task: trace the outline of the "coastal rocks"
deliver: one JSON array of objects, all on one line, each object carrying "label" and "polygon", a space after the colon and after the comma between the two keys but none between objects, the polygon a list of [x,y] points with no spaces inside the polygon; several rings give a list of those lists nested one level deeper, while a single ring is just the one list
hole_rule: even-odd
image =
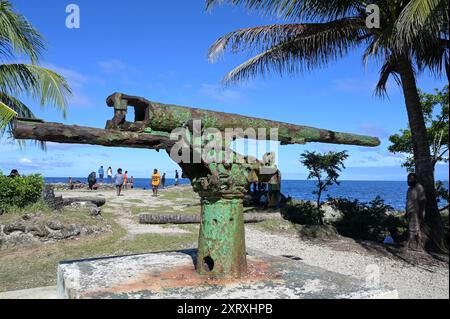
[{"label": "coastal rocks", "polygon": [[47,222],[47,227],[51,230],[56,231],[61,230],[65,227],[59,222],[58,222],[51,221]]},{"label": "coastal rocks", "polygon": [[68,198],[64,198],[61,196],[56,197],[54,193],[54,185],[46,184],[42,193],[42,197],[45,203],[50,207],[55,210],[59,210],[66,206],[69,206],[77,208],[90,208],[90,216],[97,216],[101,214],[101,211],[99,207],[105,205],[106,201],[105,197],[84,197]]},{"label": "coastal rocks", "polygon": [[37,242],[45,243],[49,243],[57,241],[75,239],[78,237],[83,236],[94,235],[110,231],[110,226],[95,226],[75,224],[64,224],[59,221],[54,221],[50,220],[46,222],[38,219],[37,217],[32,217],[26,221],[13,223],[4,225],[0,225],[0,249]]},{"label": "coastal rocks", "polygon": [[339,221],[342,217],[342,212],[339,212],[341,211],[335,209],[331,206],[326,203],[320,208],[323,210],[324,214],[323,218],[325,223],[333,223]]}]

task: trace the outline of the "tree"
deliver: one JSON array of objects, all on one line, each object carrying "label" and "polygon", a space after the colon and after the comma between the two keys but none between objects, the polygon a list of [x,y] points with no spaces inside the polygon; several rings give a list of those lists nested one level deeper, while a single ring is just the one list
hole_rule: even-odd
[{"label": "tree", "polygon": [[[425,123],[416,82],[416,74],[429,69],[437,76],[449,71],[449,47],[448,0],[376,0],[370,1],[350,0],[207,0],[207,10],[218,4],[225,3],[236,5],[243,5],[247,8],[286,19],[289,23],[254,27],[237,30],[221,37],[209,49],[209,58],[213,61],[229,47],[232,53],[247,51],[257,54],[227,74],[224,79],[224,83],[234,83],[260,74],[265,75],[274,71],[280,73],[296,73],[320,67],[346,55],[353,49],[364,48],[363,60],[367,62],[371,57],[382,62],[379,81],[376,87],[376,93],[381,96],[386,94],[387,81],[392,76],[398,85],[402,86],[411,131],[416,173],[420,182],[424,186],[428,200],[426,209],[425,228],[422,245],[427,248],[448,252],[444,236],[444,231],[437,204],[433,170]],[[369,3],[379,9],[380,28],[374,28],[366,23],[368,16],[366,12]]]},{"label": "tree", "polygon": [[[435,88],[436,94],[428,94],[421,92],[419,93],[427,131],[431,156],[433,167],[440,162],[449,162],[449,86],[447,85],[440,91]],[[400,130],[400,134],[393,134],[389,139],[392,144],[388,148],[390,152],[397,153],[402,153],[407,155],[407,160],[402,164],[410,173],[414,171],[415,164],[413,152],[412,134],[410,128]],[[435,109],[439,106],[438,110]]]},{"label": "tree", "polygon": [[[426,126],[433,168],[440,162],[447,163],[449,160],[449,86],[447,85],[441,90],[435,89],[435,94],[427,94],[420,91],[420,98]],[[406,160],[402,165],[409,172],[414,172],[415,163],[413,153],[412,134],[410,128],[400,130],[400,133],[392,135],[389,139],[392,144],[388,148],[390,152],[406,154],[407,156]],[[448,202],[448,191],[442,182],[436,181],[436,188],[438,196]],[[436,110],[437,106],[440,108]]]},{"label": "tree", "polygon": [[[0,122],[0,137],[7,128],[12,128],[12,119],[17,116],[22,117],[34,118],[34,114],[28,106],[19,100],[19,96],[25,95],[37,101],[42,107],[48,104],[55,106],[66,116],[67,97],[72,93],[66,81],[61,75],[38,65],[40,55],[45,47],[44,39],[23,15],[14,12],[9,1],[0,0]],[[13,62],[9,63],[2,63],[7,60],[11,61],[19,56],[25,56],[30,60],[30,64]]]},{"label": "tree", "polygon": [[[330,152],[323,154],[306,151],[300,155],[300,161],[309,171],[308,179],[317,179],[317,189],[312,193],[317,195],[317,208],[320,210],[322,204],[321,201],[321,196],[323,192],[327,190],[328,187],[334,184],[340,185],[340,183],[337,179],[339,178],[341,170],[345,169],[344,162],[348,157],[347,151],[337,152]],[[321,218],[321,224],[323,224],[323,218]]]}]

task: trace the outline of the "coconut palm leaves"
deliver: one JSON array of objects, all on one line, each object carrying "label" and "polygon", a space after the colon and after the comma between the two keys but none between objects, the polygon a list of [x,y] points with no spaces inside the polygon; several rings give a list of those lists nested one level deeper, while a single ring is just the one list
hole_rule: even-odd
[{"label": "coconut palm leaves", "polygon": [[[381,13],[381,29],[371,29],[366,26],[366,9],[367,2],[354,0],[207,0],[207,9],[223,3],[242,5],[250,9],[260,10],[265,14],[273,14],[287,19],[313,21],[317,23],[297,23],[282,25],[271,25],[234,31],[218,39],[209,50],[209,59],[213,61],[226,50],[235,53],[242,51],[251,52],[254,56],[227,74],[224,79],[225,83],[233,83],[260,74],[264,75],[270,71],[282,73],[292,73],[319,67],[337,58],[341,57],[351,50],[359,46],[365,48],[364,60],[372,57],[384,61],[380,81],[382,85],[388,70],[394,70],[392,60],[403,54],[411,55],[419,71],[427,69],[439,74],[448,69],[448,12],[442,9],[448,5],[448,0],[412,0],[408,1],[392,0],[369,1],[379,6]],[[377,86],[377,92],[382,92],[384,85]]]},{"label": "coconut palm leaves", "polygon": [[274,25],[243,29],[232,32],[219,39],[209,50],[209,59],[213,61],[230,46],[233,53],[243,50],[254,52],[263,51],[242,64],[227,74],[224,80],[225,83],[236,82],[260,74],[264,75],[272,71],[276,71],[280,73],[293,73],[312,69],[319,66],[325,65],[332,60],[342,57],[351,49],[357,46],[360,40],[365,38],[367,33],[364,28],[364,20],[357,18],[344,18],[338,20],[322,23]]},{"label": "coconut palm leaves", "polygon": [[[17,98],[20,96],[26,96],[37,102],[42,106],[49,104],[54,106],[62,112],[64,117],[66,113],[67,98],[71,92],[67,83],[63,77],[48,69],[37,65],[38,59],[45,47],[44,41],[42,37],[34,27],[21,15],[13,11],[11,5],[8,1],[0,0],[0,132],[3,132],[8,125],[11,127],[11,121],[14,116],[27,117],[34,117],[29,107],[23,103]],[[27,64],[23,63],[6,63],[5,61],[14,59],[17,56],[25,56],[29,58],[31,63]]]}]

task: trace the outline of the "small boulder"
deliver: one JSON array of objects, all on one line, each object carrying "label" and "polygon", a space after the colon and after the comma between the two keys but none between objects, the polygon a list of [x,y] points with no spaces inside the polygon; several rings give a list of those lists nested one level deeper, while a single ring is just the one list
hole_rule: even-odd
[{"label": "small boulder", "polygon": [[90,209],[90,216],[96,217],[101,215],[101,209],[97,207],[93,207],[91,208]]},{"label": "small boulder", "polygon": [[27,227],[26,230],[27,233],[31,233],[33,236],[40,237],[42,238],[47,236],[49,233],[45,226],[40,224],[34,224]]},{"label": "small boulder", "polygon": [[23,224],[17,223],[13,224],[10,224],[5,226],[3,230],[3,232],[7,235],[8,235],[14,232],[25,232],[26,228]]},{"label": "small boulder", "polygon": [[26,214],[22,216],[22,219],[26,221],[31,219],[35,216],[32,214]]},{"label": "small boulder", "polygon": [[52,230],[58,231],[63,229],[64,227],[60,222],[50,221],[47,222],[47,227],[51,229]]}]

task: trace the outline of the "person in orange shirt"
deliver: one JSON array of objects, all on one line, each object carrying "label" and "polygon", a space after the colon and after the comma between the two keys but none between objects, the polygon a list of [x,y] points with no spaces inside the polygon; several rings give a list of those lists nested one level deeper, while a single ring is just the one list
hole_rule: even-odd
[{"label": "person in orange shirt", "polygon": [[154,169],[154,171],[152,175],[151,182],[152,189],[153,193],[153,196],[158,196],[158,187],[159,187],[161,182],[161,178],[160,174],[159,174],[157,169]]},{"label": "person in orange shirt", "polygon": [[126,189],[127,189],[128,178],[127,173],[128,175],[128,171],[125,171],[124,175],[123,176],[123,188]]}]

